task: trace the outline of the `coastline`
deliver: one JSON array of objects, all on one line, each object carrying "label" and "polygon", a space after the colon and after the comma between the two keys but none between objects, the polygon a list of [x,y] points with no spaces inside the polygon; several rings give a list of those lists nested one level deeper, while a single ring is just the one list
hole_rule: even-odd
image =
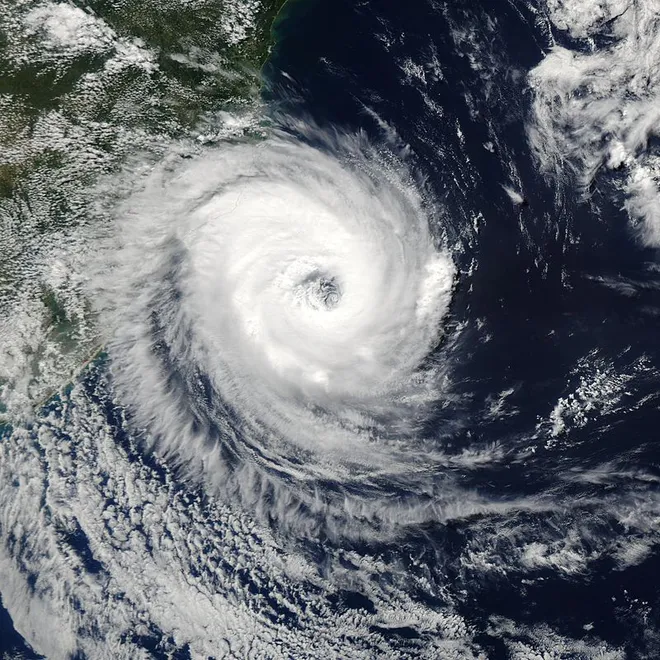
[{"label": "coastline", "polygon": [[[285,17],[289,6],[300,0],[267,0],[262,4],[263,9],[257,23],[257,29],[250,39],[242,55],[244,66],[260,74],[267,63],[277,42],[277,24]],[[67,388],[78,382],[87,369],[103,357],[105,349],[105,343],[97,343],[89,353],[81,352],[82,360],[73,366],[67,375],[66,373],[60,384],[48,389],[42,396],[31,403],[31,410],[38,416],[50,402]],[[11,422],[11,416],[0,406],[0,436],[6,431]],[[3,169],[0,164],[0,194],[4,183],[2,177]],[[262,87],[264,83],[264,76],[260,75]],[[252,95],[252,101],[256,100]]]},{"label": "coastline", "polygon": [[263,63],[261,68],[263,72],[263,67],[267,64],[273,49],[284,35],[280,33],[281,26],[289,16],[290,12],[299,6],[304,4],[308,4],[313,0],[284,0],[273,17],[270,27],[269,40],[269,55]]}]

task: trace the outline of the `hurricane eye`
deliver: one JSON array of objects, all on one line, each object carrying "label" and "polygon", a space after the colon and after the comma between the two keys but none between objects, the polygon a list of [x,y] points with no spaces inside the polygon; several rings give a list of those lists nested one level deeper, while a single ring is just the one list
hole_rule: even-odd
[{"label": "hurricane eye", "polygon": [[335,277],[318,273],[316,273],[304,279],[301,286],[304,291],[304,298],[306,303],[315,309],[328,311],[333,309],[339,305],[343,295],[340,285]]}]

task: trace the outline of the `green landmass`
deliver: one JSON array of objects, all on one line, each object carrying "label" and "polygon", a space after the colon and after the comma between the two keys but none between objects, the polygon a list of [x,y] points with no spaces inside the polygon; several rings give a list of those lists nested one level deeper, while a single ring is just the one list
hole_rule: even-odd
[{"label": "green landmass", "polygon": [[[196,5],[182,0],[73,0],[73,5],[112,30],[116,43],[136,45],[154,56],[153,67],[127,62],[115,66],[116,46],[48,56],[41,53],[40,33],[27,35],[24,45],[16,38],[16,27],[24,13],[42,5],[31,0],[0,0],[0,233],[0,315],[8,316],[13,301],[29,293],[36,315],[43,320],[43,345],[35,349],[26,345],[34,383],[40,379],[40,362],[46,352],[52,357],[53,345],[71,368],[42,400],[74,376],[102,350],[93,331],[92,310],[79,291],[41,281],[33,266],[33,246],[48,245],[48,237],[64,236],[90,221],[89,205],[95,203],[90,193],[97,178],[120,168],[133,151],[164,139],[193,135],[203,118],[219,111],[247,108],[258,102],[261,85],[260,69],[270,54],[275,36],[273,25],[288,0],[262,0],[249,28],[233,35],[225,22],[237,0],[210,0]],[[0,424],[6,408],[2,391],[12,384],[0,377]]]}]

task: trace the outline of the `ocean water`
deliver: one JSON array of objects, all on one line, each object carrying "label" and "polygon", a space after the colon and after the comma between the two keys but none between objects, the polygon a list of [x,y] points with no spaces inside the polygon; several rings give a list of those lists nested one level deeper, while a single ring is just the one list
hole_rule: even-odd
[{"label": "ocean water", "polygon": [[[539,93],[530,88],[528,72],[536,70],[552,48],[571,47],[578,57],[595,49],[576,42],[525,3],[433,3],[374,8],[370,3],[295,3],[278,31],[278,44],[267,70],[269,100],[302,117],[366,132],[377,140],[392,131],[411,151],[411,157],[434,189],[443,207],[442,219],[456,244],[461,273],[453,299],[450,322],[471,328],[451,354],[457,400],[431,423],[461,427],[449,444],[458,453],[469,447],[497,447],[502,459],[470,470],[464,481],[485,497],[505,501],[525,496],[538,503],[552,500],[564,510],[536,514],[504,531],[472,520],[454,522],[439,533],[442,562],[453,566],[452,583],[463,583],[460,613],[481,618],[483,628],[497,615],[529,625],[544,625],[578,639],[596,635],[634,657],[654,654],[655,551],[627,566],[619,546],[642,541],[616,514],[610,520],[607,502],[631,497],[629,515],[638,508],[631,501],[655,496],[657,450],[653,430],[657,418],[655,384],[657,361],[653,344],[658,300],[654,246],[639,240],[609,172],[601,174],[587,197],[570,165],[553,178],[539,164],[528,128],[535,125]],[[491,566],[471,565],[462,555],[475,539],[475,528],[493,537],[480,539],[491,550],[479,558]],[[560,540],[560,556],[547,551],[563,535],[571,536],[580,517],[593,530],[575,546]],[[537,542],[540,555],[508,568],[506,554],[519,543],[535,554]],[[509,657],[497,633],[484,642],[489,657]],[[547,523],[556,528],[554,542],[532,540]],[[637,491],[634,474],[644,474],[650,487]],[[591,505],[600,500],[604,507],[589,523]]]}]

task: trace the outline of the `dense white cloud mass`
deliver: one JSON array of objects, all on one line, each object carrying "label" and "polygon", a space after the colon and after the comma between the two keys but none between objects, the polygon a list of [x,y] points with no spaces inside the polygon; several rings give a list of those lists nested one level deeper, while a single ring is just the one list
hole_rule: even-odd
[{"label": "dense white cloud mass", "polygon": [[[437,401],[443,381],[440,370],[424,362],[442,337],[441,323],[449,304],[455,269],[438,230],[432,235],[433,208],[400,159],[370,146],[364,139],[316,132],[321,148],[310,147],[279,134],[261,143],[207,148],[183,158],[177,154],[144,178],[117,211],[118,230],[108,241],[107,262],[101,261],[98,299],[107,327],[112,329],[109,346],[117,381],[141,424],[157,439],[157,446],[228,489],[227,482],[250,501],[263,486],[294,479],[313,501],[313,483],[325,479],[348,485],[382,480],[429,468],[439,459],[415,439],[428,404]],[[291,506],[271,495],[269,507]],[[351,498],[343,493],[341,508],[351,508]],[[235,480],[229,475],[236,470],[251,472]]]}]

